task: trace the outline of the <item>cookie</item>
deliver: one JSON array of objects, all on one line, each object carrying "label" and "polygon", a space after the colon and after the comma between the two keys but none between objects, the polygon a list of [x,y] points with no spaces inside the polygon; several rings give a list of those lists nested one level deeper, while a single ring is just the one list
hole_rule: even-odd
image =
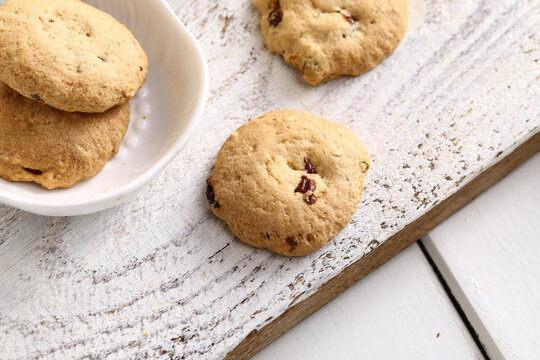
[{"label": "cookie", "polygon": [[130,31],[122,24],[111,16],[78,0],[11,0],[0,7],[0,80],[24,96],[65,111],[74,112],[103,112],[114,106],[126,103],[144,83],[148,72],[148,58],[145,52]]},{"label": "cookie", "polygon": [[408,22],[408,0],[368,0],[358,1],[336,0],[253,0],[262,15],[261,28],[268,47],[271,51],[283,56],[286,61],[300,70],[304,75],[306,81],[314,85],[345,75],[357,76],[371,69],[380,63],[394,51],[406,33]]},{"label": "cookie", "polygon": [[30,181],[35,182],[49,189],[72,186],[82,180],[92,177],[100,171],[108,160],[116,154],[129,124],[130,110],[129,103],[120,105],[100,114],[66,113],[24,97],[12,90],[5,84],[0,82],[0,176],[9,181]]},{"label": "cookie", "polygon": [[268,113],[246,123],[230,136],[219,152],[214,169],[207,183],[207,198],[215,215],[226,221],[236,236],[245,243],[287,256],[300,256],[308,254],[323,246],[348,224],[356,209],[363,191],[366,172],[370,166],[369,154],[354,133],[338,124],[302,111],[281,110]]}]

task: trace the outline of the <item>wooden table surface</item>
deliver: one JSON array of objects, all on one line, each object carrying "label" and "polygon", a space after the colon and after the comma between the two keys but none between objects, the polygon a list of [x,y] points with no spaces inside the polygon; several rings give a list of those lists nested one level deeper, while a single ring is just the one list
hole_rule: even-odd
[{"label": "wooden table surface", "polygon": [[[539,2],[526,0],[482,1],[411,0],[410,32],[396,52],[380,66],[361,77],[340,79],[316,88],[304,84],[297,71],[266,50],[259,29],[259,15],[250,0],[236,1],[168,0],[172,8],[199,40],[208,58],[211,75],[210,98],[203,122],[184,151],[150,184],[123,206],[93,215],[69,218],[47,218],[0,206],[0,333],[0,348],[6,358],[153,358],[158,357],[221,358],[231,353],[234,358],[246,358],[362,277],[456,210],[539,148],[540,131]],[[302,108],[349,126],[366,144],[373,159],[364,198],[350,225],[322,250],[304,258],[284,258],[241,244],[210,212],[204,196],[205,182],[221,144],[238,126],[256,115],[279,108]],[[437,319],[437,323],[422,330],[427,336],[443,324],[450,337],[441,344],[459,343],[462,354],[477,354],[474,338],[467,337],[462,324],[418,248],[414,246],[390,264],[390,273],[375,274],[364,283],[384,282],[399,275],[404,287],[393,289],[395,301],[383,302],[381,309],[399,307],[401,298],[416,286],[426,282],[429,295],[418,293],[416,299],[422,306],[416,319]],[[424,246],[442,270],[462,266],[458,254],[478,250],[463,245],[452,258],[443,241],[425,239]],[[471,308],[484,302],[475,284],[460,287]],[[498,344],[505,332],[480,331],[488,343]],[[467,280],[455,275],[447,282],[465,284]],[[388,335],[398,338],[404,330],[396,329]],[[437,308],[427,306],[430,297],[439,303]],[[386,328],[379,328],[380,336],[388,336]],[[479,311],[474,313],[481,321],[486,315]],[[420,350],[409,344],[411,352]]]}]

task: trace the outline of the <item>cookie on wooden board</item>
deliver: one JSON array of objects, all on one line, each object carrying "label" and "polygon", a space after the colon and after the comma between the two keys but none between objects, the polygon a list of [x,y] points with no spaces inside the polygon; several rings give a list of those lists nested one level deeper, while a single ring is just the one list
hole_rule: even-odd
[{"label": "cookie on wooden board", "polygon": [[11,0],[0,7],[0,79],[18,92],[27,97],[65,111],[74,112],[103,112],[114,106],[126,103],[145,82],[148,70],[148,57],[131,32],[122,24],[111,16],[79,0]]},{"label": "cookie on wooden board", "polygon": [[236,236],[245,243],[283,255],[300,256],[308,254],[322,247],[350,222],[359,202],[364,188],[365,175],[370,166],[370,159],[366,150],[354,133],[338,124],[302,111],[281,110],[268,113],[246,123],[230,136],[219,152],[214,169],[208,181],[207,196],[213,211],[218,217],[226,221]]},{"label": "cookie on wooden board", "polygon": [[317,85],[344,75],[357,76],[375,67],[394,51],[404,36],[408,26],[408,0],[365,0],[359,1],[337,0],[253,0],[262,15],[261,24],[263,35],[270,50],[283,56],[286,61],[299,69],[310,84]]},{"label": "cookie on wooden board", "polygon": [[35,182],[49,189],[72,186],[80,181],[94,176],[102,169],[106,162],[116,154],[127,129],[130,118],[130,108],[129,103],[117,106],[104,113],[99,114],[67,113],[23,97],[0,81],[0,176],[9,181],[30,181]]}]

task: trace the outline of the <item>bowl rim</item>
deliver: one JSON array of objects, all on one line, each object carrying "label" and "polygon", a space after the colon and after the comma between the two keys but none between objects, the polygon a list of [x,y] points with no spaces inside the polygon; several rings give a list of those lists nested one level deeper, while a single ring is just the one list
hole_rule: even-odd
[{"label": "bowl rim", "polygon": [[93,213],[113,207],[119,204],[123,198],[139,189],[157,175],[185,146],[191,138],[200,122],[208,100],[209,92],[209,70],[207,60],[200,44],[194,36],[176,15],[168,3],[164,0],[155,1],[165,7],[166,13],[188,38],[196,52],[196,57],[200,60],[198,64],[201,70],[201,76],[199,80],[201,85],[201,91],[188,124],[184,132],[174,143],[171,148],[150,167],[139,175],[132,181],[117,189],[91,198],[82,200],[72,199],[66,200],[59,203],[51,203],[44,200],[30,200],[12,195],[5,191],[0,191],[0,203],[32,213],[49,216],[73,216]]}]

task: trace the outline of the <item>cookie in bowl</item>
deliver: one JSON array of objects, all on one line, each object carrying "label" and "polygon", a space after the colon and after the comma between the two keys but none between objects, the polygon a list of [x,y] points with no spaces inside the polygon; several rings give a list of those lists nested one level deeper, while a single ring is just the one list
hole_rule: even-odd
[{"label": "cookie in bowl", "polygon": [[35,182],[48,189],[70,187],[97,174],[112,157],[117,153],[130,121],[130,103],[117,106],[102,114],[67,113],[24,97],[0,81],[0,177],[12,182]]},{"label": "cookie in bowl", "polygon": [[98,113],[129,101],[144,83],[148,72],[148,56],[128,28],[110,15],[79,0],[10,0],[0,7],[0,80],[26,97],[64,111]]}]

